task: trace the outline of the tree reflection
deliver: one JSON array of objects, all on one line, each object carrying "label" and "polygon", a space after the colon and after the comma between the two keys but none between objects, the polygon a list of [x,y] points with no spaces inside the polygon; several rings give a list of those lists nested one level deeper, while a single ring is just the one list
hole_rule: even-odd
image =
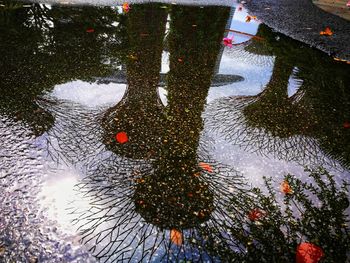
[{"label": "tree reflection", "polygon": [[[168,261],[191,260],[195,261],[214,260],[203,247],[209,236],[228,244],[234,243],[224,228],[231,224],[225,204],[232,192],[241,193],[246,192],[244,182],[236,171],[214,162],[207,154],[204,147],[199,148],[199,140],[203,126],[201,116],[213,75],[222,37],[229,12],[229,8],[215,7],[198,8],[192,7],[172,7],[169,37],[170,69],[168,76],[168,104],[166,108],[158,108],[156,88],[159,79],[160,53],[165,26],[159,23],[159,15],[164,20],[167,14],[159,3],[139,6],[134,5],[128,15],[128,35],[136,38],[141,32],[148,35],[143,47],[137,40],[131,48],[136,59],[127,63],[128,83],[128,91],[121,104],[109,110],[104,117],[103,124],[106,130],[104,141],[109,149],[118,154],[109,156],[101,162],[90,164],[90,175],[79,186],[79,191],[90,198],[92,207],[89,211],[82,211],[76,222],[81,229],[84,242],[89,244],[96,257],[102,260],[151,261],[151,260]],[[109,142],[119,130],[126,131],[129,135],[131,146]],[[171,237],[172,231],[177,231],[182,237],[183,241],[175,244]],[[211,167],[208,171],[199,167],[200,160]],[[155,64],[157,71],[148,72],[149,68]],[[157,137],[143,139],[144,135]],[[149,23],[146,27],[144,21],[147,17]]]},{"label": "tree reflection", "polygon": [[[0,21],[0,48],[3,58],[0,63],[1,71],[5,77],[1,78],[0,85],[1,93],[0,106],[3,112],[28,124],[36,135],[40,135],[52,126],[55,118],[48,112],[39,107],[36,101],[37,97],[52,89],[55,85],[64,83],[77,79],[91,81],[93,77],[112,75],[114,64],[120,64],[121,55],[114,54],[114,63],[105,64],[106,58],[110,57],[110,51],[113,47],[114,52],[123,48],[119,42],[122,38],[122,32],[116,31],[113,27],[113,23],[119,21],[118,15],[109,8],[79,7],[73,8],[54,6],[50,8],[42,4],[28,4],[24,8],[22,2],[5,2]],[[87,33],[86,29],[92,27],[96,33]],[[102,34],[108,33],[107,37]]]},{"label": "tree reflection", "polygon": [[[343,211],[347,206],[346,190],[338,192],[331,177],[326,177],[330,184],[326,185],[319,178],[328,174],[324,172],[314,174],[321,190],[300,182],[293,183],[294,177],[287,177],[293,189],[293,195],[285,197],[286,216],[277,204],[276,194],[268,184],[268,196],[263,195],[259,189],[250,189],[237,171],[212,159],[211,141],[206,139],[201,116],[212,78],[229,9],[221,7],[192,7],[172,6],[170,12],[170,27],[168,48],[170,52],[170,71],[167,77],[168,106],[161,105],[157,93],[159,79],[160,59],[169,7],[159,4],[133,5],[125,23],[128,34],[115,39],[108,25],[104,28],[105,18],[112,15],[108,9],[103,12],[99,9],[71,8],[63,15],[64,8],[54,7],[49,11],[55,14],[51,20],[56,26],[49,30],[48,39],[48,47],[39,45],[45,59],[57,58],[57,62],[44,71],[56,81],[46,87],[78,77],[87,81],[92,76],[108,74],[113,67],[110,62],[107,66],[102,62],[106,57],[117,61],[122,57],[126,58],[128,90],[119,105],[106,109],[87,109],[70,101],[48,100],[42,99],[39,103],[49,108],[56,118],[66,118],[48,131],[48,141],[56,139],[60,142],[56,152],[67,154],[64,159],[75,165],[82,165],[87,175],[77,186],[78,191],[89,204],[88,208],[75,207],[72,211],[83,242],[87,244],[94,256],[102,261],[144,262],[215,261],[226,261],[255,262],[259,260],[273,262],[276,258],[288,261],[294,260],[296,244],[306,238],[322,246],[329,255],[331,251],[337,251],[336,259],[343,260],[346,256],[342,251],[349,247]],[[314,79],[308,78],[301,63],[283,59],[283,51],[276,51],[276,68],[266,91],[255,98],[240,98],[235,102],[233,111],[227,110],[232,104],[220,101],[225,121],[232,126],[232,119],[227,118],[227,113],[241,113],[233,117],[244,119],[245,126],[263,127],[257,141],[266,138],[267,131],[274,133],[269,137],[272,148],[276,146],[275,136],[288,139],[288,131],[293,135],[310,135],[312,131],[297,123],[298,119],[294,114],[304,113],[302,100],[286,97],[287,80],[294,65],[298,66],[305,90],[305,99],[315,99],[314,105],[321,101],[306,89],[309,84],[311,91],[314,86]],[[245,119],[248,115],[263,114],[267,112],[282,123],[283,128],[273,127],[276,123],[265,117]],[[114,137],[120,130],[129,133],[129,143],[117,144]],[[322,202],[321,208],[312,205],[309,197],[302,190],[312,191]],[[266,211],[262,220],[249,219],[249,214],[254,208]],[[105,30],[112,39],[87,33],[86,28],[94,28],[95,32]],[[101,24],[89,20],[93,13],[102,20]],[[180,241],[174,241],[172,234],[175,230],[182,237]],[[301,220],[294,218],[292,211],[301,211]],[[68,64],[73,66],[77,72],[66,72]],[[291,124],[280,118],[291,115]],[[301,207],[296,208],[292,198],[301,203]],[[254,105],[250,110],[244,111],[246,105]],[[62,69],[55,71],[53,66],[61,65]],[[81,52],[78,46],[88,44]],[[312,111],[312,121],[318,112]],[[39,95],[44,91],[36,86]],[[276,106],[271,110],[268,105]],[[285,144],[286,152],[289,146]]]},{"label": "tree reflection", "polygon": [[[285,160],[293,160],[303,164],[315,165],[324,164],[334,164],[334,159],[341,162],[345,167],[349,165],[349,154],[346,146],[339,140],[348,141],[349,133],[343,127],[342,123],[348,120],[347,112],[348,106],[346,88],[350,78],[345,73],[349,66],[335,63],[332,59],[317,51],[307,48],[298,42],[292,41],[284,36],[272,32],[266,25],[260,25],[258,33],[265,40],[258,42],[254,39],[251,45],[245,47],[246,51],[257,53],[259,49],[268,50],[276,56],[271,79],[262,92],[256,96],[236,97],[226,98],[218,101],[209,107],[208,127],[222,131],[226,138],[248,150],[254,151],[264,154],[271,154]],[[298,90],[292,96],[288,96],[288,85],[291,77],[298,78]]]}]

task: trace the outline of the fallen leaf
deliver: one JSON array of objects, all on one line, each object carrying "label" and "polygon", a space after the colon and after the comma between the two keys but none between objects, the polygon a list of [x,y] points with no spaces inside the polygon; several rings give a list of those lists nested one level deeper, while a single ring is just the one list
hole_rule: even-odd
[{"label": "fallen leaf", "polygon": [[331,27],[327,27],[323,30],[325,31],[321,31],[320,34],[321,35],[329,36],[333,35],[333,33],[331,29],[329,28]]},{"label": "fallen leaf", "polygon": [[246,18],[245,22],[250,22],[251,20],[251,16],[246,16]]},{"label": "fallen leaf", "polygon": [[90,28],[86,29],[86,32],[89,33],[93,33],[94,31],[94,29],[93,28]]},{"label": "fallen leaf", "polygon": [[318,246],[311,243],[306,242],[302,242],[304,243],[299,244],[297,248],[296,255],[296,263],[316,263],[320,261],[320,260],[324,255],[322,248],[318,247]]},{"label": "fallen leaf", "polygon": [[223,39],[223,43],[226,47],[227,46],[231,48],[233,45],[232,46],[233,38],[233,37],[230,38],[226,37],[224,38]]},{"label": "fallen leaf", "polygon": [[203,162],[200,162],[199,165],[201,168],[211,173],[213,172],[213,168],[208,164]]},{"label": "fallen leaf", "polygon": [[292,189],[287,181],[283,181],[280,186],[281,191],[286,194],[291,194],[293,192]]},{"label": "fallen leaf", "polygon": [[182,58],[178,58],[178,62],[183,63],[183,59]]},{"label": "fallen leaf", "polygon": [[116,139],[118,143],[123,144],[127,142],[128,142],[128,137],[126,133],[127,132],[120,132],[116,134]]},{"label": "fallen leaf", "polygon": [[128,13],[130,10],[130,6],[126,1],[125,4],[124,2],[122,6],[123,12]]},{"label": "fallen leaf", "polygon": [[254,209],[253,209],[249,212],[248,217],[251,221],[255,221],[260,219],[266,215],[266,212],[263,211],[257,208],[256,208]]},{"label": "fallen leaf", "polygon": [[171,242],[179,246],[183,243],[182,233],[179,231],[175,229],[171,229],[170,234],[170,238]]},{"label": "fallen leaf", "polygon": [[347,121],[346,120],[343,124],[343,127],[346,129],[350,128],[350,123]]}]

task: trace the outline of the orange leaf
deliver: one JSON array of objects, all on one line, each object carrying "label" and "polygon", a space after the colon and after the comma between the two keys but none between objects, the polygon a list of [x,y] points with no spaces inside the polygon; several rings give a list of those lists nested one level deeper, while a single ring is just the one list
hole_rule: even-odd
[{"label": "orange leaf", "polygon": [[203,162],[200,162],[199,165],[201,168],[211,173],[213,172],[213,168],[208,164]]},{"label": "orange leaf", "polygon": [[316,245],[307,242],[303,242],[297,247],[296,256],[296,263],[317,263],[324,255],[324,253],[322,249]]},{"label": "orange leaf", "polygon": [[182,233],[179,231],[175,229],[171,229],[170,234],[170,236],[171,242],[179,246],[183,243]]},{"label": "orange leaf", "polygon": [[322,30],[320,33],[320,35],[330,36],[334,34],[333,33],[332,30],[328,27],[326,27],[323,32]]},{"label": "orange leaf", "polygon": [[129,12],[130,8],[129,4],[126,2],[124,3],[123,4],[122,8],[125,13]]},{"label": "orange leaf", "polygon": [[283,181],[280,186],[281,191],[286,194],[291,194],[293,192],[292,189],[287,181]]},{"label": "orange leaf", "polygon": [[127,142],[128,142],[128,137],[126,132],[120,132],[116,134],[116,139],[118,143],[123,144]]},{"label": "orange leaf", "polygon": [[246,21],[244,22],[250,22],[252,17],[248,15],[247,17],[246,15]]}]

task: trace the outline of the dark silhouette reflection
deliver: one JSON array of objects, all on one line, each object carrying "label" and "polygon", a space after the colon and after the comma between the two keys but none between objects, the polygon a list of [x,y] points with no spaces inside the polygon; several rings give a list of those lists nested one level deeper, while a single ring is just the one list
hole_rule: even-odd
[{"label": "dark silhouette reflection", "polygon": [[[314,174],[314,179],[321,189],[297,181],[296,176],[287,178],[293,190],[293,198],[286,194],[285,203],[288,208],[286,218],[277,204],[277,194],[268,187],[268,195],[264,196],[259,189],[250,189],[237,171],[214,160],[212,155],[215,146],[207,136],[201,116],[212,79],[229,8],[217,7],[192,7],[172,6],[170,13],[170,27],[168,49],[170,53],[170,71],[167,77],[168,105],[161,106],[156,90],[159,80],[160,58],[165,29],[165,20],[171,7],[158,4],[135,5],[125,17],[127,36],[100,22],[112,15],[110,8],[105,10],[83,7],[70,8],[52,7],[49,12],[56,27],[49,29],[47,46],[42,50],[49,62],[53,57],[57,62],[44,71],[55,81],[44,86],[50,89],[54,83],[63,83],[76,77],[87,81],[93,76],[102,77],[109,74],[122,58],[126,58],[128,90],[120,104],[111,108],[92,108],[70,101],[62,101],[46,96],[37,102],[55,116],[55,123],[47,133],[47,143],[55,146],[57,155],[65,155],[59,161],[57,168],[65,168],[61,162],[66,161],[69,170],[73,168],[87,176],[77,185],[78,194],[82,194],[82,207],[79,203],[70,210],[84,242],[96,258],[103,262],[179,262],[183,261],[202,262],[255,262],[260,261],[273,262],[277,257],[285,261],[293,261],[297,244],[303,236],[323,247],[328,255],[334,250],[341,262],[346,256],[340,251],[346,251],[348,236],[343,211],[347,207],[346,190],[338,194],[333,180],[323,171]],[[306,75],[301,63],[276,60],[276,69],[266,94],[260,94],[262,101],[282,108],[291,104],[285,96],[286,77],[291,71],[290,65],[297,65],[305,86],[314,87],[314,81]],[[274,134],[286,138],[289,123],[284,122],[284,129],[275,129],[269,120],[262,121],[251,118],[250,126],[263,127],[261,134],[266,137],[266,130],[273,129]],[[270,110],[264,104],[258,105],[259,96],[234,105],[235,118],[244,118],[243,107],[253,102],[264,111]],[[114,137],[120,130],[129,134],[129,141],[123,144],[117,144]],[[303,189],[313,193],[320,199],[315,208]],[[262,219],[258,220],[250,215],[256,209],[264,210]],[[310,92],[309,99],[315,98],[313,105],[323,104]],[[279,71],[279,62],[288,65],[288,69]],[[296,220],[293,211],[300,211],[302,220]],[[226,114],[229,103],[224,102],[221,110]],[[309,134],[309,129],[302,133],[298,125],[294,133]],[[111,39],[103,34],[90,35],[104,30]],[[38,95],[44,92],[39,87],[43,83],[38,81]],[[326,186],[320,176],[331,183]],[[90,27],[94,28],[94,32],[85,32]],[[270,136],[272,146],[276,137]],[[111,63],[102,63],[107,57]],[[98,22],[89,19],[96,16]],[[283,89],[277,84],[281,80]],[[293,110],[288,110],[287,114],[293,114]],[[76,45],[84,47],[82,51]],[[57,65],[63,67],[56,70]]]},{"label": "dark silhouette reflection", "polygon": [[275,61],[271,78],[269,82],[264,89],[264,91],[257,96],[257,100],[245,107],[243,111],[249,125],[268,130],[274,136],[281,138],[290,137],[294,135],[302,135],[306,136],[310,134],[313,128],[312,121],[312,116],[309,110],[296,100],[297,96],[289,98],[288,95],[288,84],[294,67],[282,58],[277,55]]},{"label": "dark silhouette reflection", "polygon": [[[237,97],[226,98],[218,101],[209,107],[208,122],[209,127],[222,131],[226,138],[248,150],[254,151],[264,154],[272,154],[279,158],[287,160],[293,160],[303,164],[315,165],[320,164],[334,164],[334,160],[340,161],[346,168],[349,164],[349,153],[348,148],[344,142],[348,141],[350,135],[343,124],[348,120],[349,107],[347,89],[350,77],[346,74],[350,66],[335,62],[329,57],[315,50],[306,47],[296,41],[292,41],[284,36],[273,32],[266,25],[260,25],[258,34],[264,41],[253,40],[251,44],[245,47],[246,51],[259,53],[259,48],[270,51],[276,57],[272,75],[263,92],[255,96]],[[291,77],[296,78],[299,86],[294,95],[288,97],[288,85]]]},{"label": "dark silhouette reflection", "polygon": [[[113,22],[119,21],[118,15],[110,8],[79,7],[73,8],[54,6],[50,8],[42,4],[27,4],[24,8],[22,2],[5,2],[0,20],[0,48],[2,55],[0,63],[0,68],[3,76],[0,81],[0,105],[1,111],[16,119],[28,124],[35,135],[39,135],[51,128],[54,122],[54,117],[48,112],[38,106],[37,97],[53,89],[55,85],[78,79],[92,82],[93,78],[111,75],[115,64],[120,64],[121,55],[117,53],[113,54],[114,62],[105,63],[106,58],[111,57],[110,50],[116,50],[124,48],[119,41],[123,39],[122,32],[115,31],[112,26]],[[93,28],[95,32],[85,32],[88,28]],[[108,33],[108,37],[100,37],[104,33]]]},{"label": "dark silhouette reflection", "polygon": [[[207,184],[198,179],[199,173],[197,153],[200,133],[203,127],[201,116],[214,72],[215,63],[219,52],[220,42],[228,15],[228,10],[224,8],[220,9],[208,8],[202,10],[192,7],[173,7],[171,13],[170,32],[168,37],[170,56],[170,71],[168,75],[168,103],[163,124],[163,142],[160,148],[159,155],[155,157],[154,168],[154,174],[146,176],[143,183],[137,186],[135,193],[137,211],[148,221],[163,228],[190,228],[207,219],[213,210],[213,195],[209,190]],[[213,16],[222,18],[213,25],[212,20],[207,18]],[[204,38],[203,31],[208,34]]]},{"label": "dark silhouette reflection", "polygon": [[[127,70],[127,81],[128,85],[126,94],[120,103],[107,111],[103,121],[103,125],[106,131],[105,142],[112,151],[118,151],[124,155],[134,158],[140,158],[151,157],[158,150],[160,143],[160,131],[165,127],[162,127],[162,105],[157,93],[161,63],[162,47],[165,31],[167,12],[158,5],[135,6],[128,14],[127,27],[129,45],[128,54],[128,59],[126,64]],[[115,135],[122,131],[127,131],[129,138],[129,143],[120,146],[115,139]]]},{"label": "dark silhouette reflection", "polygon": [[[159,22],[159,16],[163,19],[168,16],[161,4],[133,5],[128,15],[129,36],[137,36],[142,32],[150,36],[145,47],[137,42],[130,47],[137,60],[128,62],[127,67],[129,87],[122,104],[108,110],[102,122],[103,126],[106,130],[104,142],[116,155],[112,154],[101,161],[90,163],[89,175],[79,186],[79,191],[92,199],[89,211],[76,212],[79,216],[75,223],[80,227],[84,242],[88,243],[95,256],[103,261],[169,261],[190,260],[197,261],[214,260],[213,256],[206,251],[203,246],[210,235],[213,240],[229,244],[233,243],[225,228],[231,224],[225,205],[233,191],[238,194],[245,192],[245,186],[242,179],[236,171],[214,162],[205,151],[208,146],[200,146],[199,141],[203,125],[201,116],[213,75],[223,33],[230,9],[219,7],[172,7],[170,14],[170,31],[168,36],[170,56],[170,71],[168,75],[168,105],[154,114],[154,107],[158,107],[156,88],[158,82],[161,48],[164,33],[160,32],[160,28],[166,29]],[[130,134],[129,142],[121,144],[107,142],[122,130]],[[175,230],[180,237],[181,242],[172,237]],[[136,123],[129,126],[129,121],[120,120],[121,116]],[[148,73],[149,68],[155,65],[158,72],[152,71]],[[159,137],[142,139],[144,134]],[[148,26],[144,24],[145,17],[148,21]]]}]

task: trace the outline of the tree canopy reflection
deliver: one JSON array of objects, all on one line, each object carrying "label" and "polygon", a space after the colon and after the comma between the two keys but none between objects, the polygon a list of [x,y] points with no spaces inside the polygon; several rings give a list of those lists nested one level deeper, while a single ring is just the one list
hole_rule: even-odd
[{"label": "tree canopy reflection", "polygon": [[[346,168],[349,164],[349,151],[346,143],[350,137],[349,130],[343,125],[349,121],[348,110],[349,106],[347,90],[350,80],[347,72],[350,66],[336,62],[331,58],[296,41],[292,41],[284,36],[273,32],[266,26],[261,24],[258,33],[264,40],[260,41],[253,39],[250,45],[244,47],[246,51],[259,54],[259,50],[275,55],[275,61],[271,78],[261,93],[255,96],[247,96],[224,98],[209,106],[208,115],[208,127],[222,132],[228,140],[242,146],[244,148],[264,154],[271,154],[281,159],[297,162],[308,165],[333,165],[333,160],[337,160]],[[292,77],[296,78],[299,86],[295,94],[288,96],[288,89],[289,81]]]},{"label": "tree canopy reflection", "polygon": [[[78,191],[89,204],[88,209],[77,207],[70,211],[77,217],[74,221],[81,234],[82,241],[87,244],[94,256],[102,261],[140,262],[145,261],[167,262],[192,261],[226,261],[255,262],[262,259],[269,263],[277,259],[294,260],[296,246],[305,239],[322,247],[330,259],[347,260],[344,252],[349,246],[347,229],[344,211],[348,205],[347,190],[337,191],[332,178],[328,178],[329,184],[325,184],[320,176],[327,177],[328,173],[323,170],[313,174],[319,187],[314,189],[290,176],[286,178],[293,190],[293,195],[285,195],[287,209],[283,211],[277,204],[276,193],[269,188],[268,196],[247,186],[241,174],[233,168],[217,162],[211,155],[211,141],[206,136],[201,116],[212,80],[223,34],[230,9],[222,7],[165,6],[160,4],[133,5],[129,13],[122,18],[114,14],[115,10],[89,7],[54,7],[44,10],[45,18],[39,27],[39,38],[22,58],[10,63],[14,53],[2,66],[6,68],[23,63],[25,70],[15,72],[33,74],[32,92],[35,97],[57,84],[76,79],[89,80],[93,77],[102,77],[111,75],[115,65],[123,61],[126,67],[128,89],[122,101],[110,108],[92,109],[67,101],[53,100],[48,95],[36,103],[57,120],[46,127],[49,153],[55,151],[60,157],[57,162],[66,162],[70,165],[82,165],[87,176],[77,186]],[[286,97],[286,83],[293,67],[297,64],[304,86],[309,82],[315,93],[302,92],[303,97],[315,100],[312,105],[318,104],[314,80],[303,73],[303,64],[297,60],[284,60],[285,53],[272,45],[273,40],[265,37],[277,56],[274,73],[265,93],[238,105],[242,116],[248,119],[247,125],[259,127],[272,133],[272,145],[275,137],[288,138],[289,134],[313,136],[313,130],[298,124],[299,113],[314,125],[318,125],[317,110],[312,110],[311,117],[301,108],[304,101]],[[170,54],[170,71],[167,77],[168,105],[164,106],[159,101],[157,91],[161,58],[165,38],[166,20],[170,14],[170,24],[167,47]],[[11,114],[19,101],[25,106],[21,114],[33,104],[24,97],[10,104],[1,99],[2,106]],[[127,144],[117,144],[114,136],[120,131],[128,132],[129,140]],[[312,203],[302,190],[311,190],[320,199],[321,209]],[[39,60],[35,67],[25,66],[33,51],[37,52],[34,61]],[[248,215],[257,209],[263,210],[264,217],[257,220]],[[231,110],[232,104],[221,103],[225,114]],[[111,27],[115,21],[122,23],[122,31]],[[0,87],[11,90],[14,80]],[[173,232],[181,234],[181,241],[174,241]],[[53,150],[49,144],[58,139],[58,147]],[[19,81],[18,92],[27,86]],[[300,211],[300,218],[293,217],[293,211]],[[284,119],[284,115],[291,116],[290,124]],[[268,115],[275,116],[277,120],[264,118]],[[41,12],[42,5],[34,5]],[[23,18],[28,19],[32,16],[27,13]],[[19,46],[26,47],[24,39]],[[92,27],[95,32],[85,32]],[[251,104],[253,109],[244,111]],[[55,25],[52,29],[48,20]],[[282,126],[275,128],[276,122]],[[10,71],[8,76],[15,77]],[[261,114],[258,120],[255,114]]]}]

